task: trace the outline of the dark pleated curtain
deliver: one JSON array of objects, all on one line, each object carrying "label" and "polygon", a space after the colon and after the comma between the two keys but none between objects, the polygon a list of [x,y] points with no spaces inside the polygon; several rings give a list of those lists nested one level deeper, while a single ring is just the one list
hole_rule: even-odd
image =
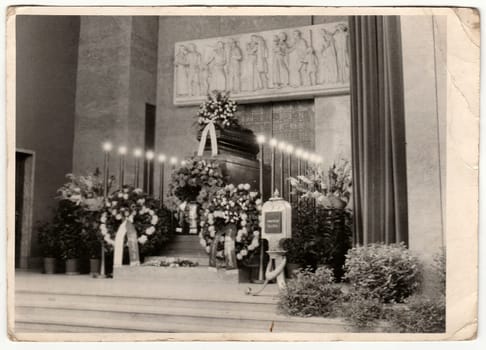
[{"label": "dark pleated curtain", "polygon": [[352,156],[353,160],[355,228],[354,239],[355,244],[366,244],[376,242],[394,243],[403,241],[408,244],[407,184],[406,177],[406,154],[403,88],[402,56],[399,16],[357,16],[350,19],[351,91]]}]

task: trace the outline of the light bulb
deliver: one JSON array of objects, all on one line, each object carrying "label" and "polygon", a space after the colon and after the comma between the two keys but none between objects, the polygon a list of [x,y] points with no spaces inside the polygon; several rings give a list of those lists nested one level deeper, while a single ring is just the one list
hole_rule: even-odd
[{"label": "light bulb", "polygon": [[287,146],[288,145],[284,142],[282,141],[278,143],[278,148],[281,150],[285,150],[285,149]]},{"label": "light bulb", "polygon": [[296,156],[300,158],[301,157],[303,152],[302,149],[298,148],[297,148],[295,152]]},{"label": "light bulb", "polygon": [[269,143],[271,147],[273,147],[277,146],[278,142],[275,138],[272,138]]},{"label": "light bulb", "polygon": [[302,153],[302,157],[304,160],[308,160],[309,158],[309,153],[305,151]]},{"label": "light bulb", "polygon": [[151,160],[154,158],[154,152],[152,151],[147,151],[146,154],[146,159]]},{"label": "light bulb", "polygon": [[118,149],[118,153],[121,155],[125,155],[127,152],[127,148],[124,146],[120,146]]},{"label": "light bulb", "polygon": [[138,158],[139,157],[143,156],[142,155],[142,150],[139,148],[138,148],[134,150],[133,155]]},{"label": "light bulb", "polygon": [[286,151],[287,153],[292,154],[294,150],[294,147],[293,146],[289,144],[288,146],[287,144]]},{"label": "light bulb", "polygon": [[102,145],[104,151],[106,152],[110,152],[111,151],[113,146],[112,146],[111,142],[107,142],[103,143],[103,147]]},{"label": "light bulb", "polygon": [[178,161],[177,157],[171,157],[170,159],[170,163],[173,165],[175,165]]},{"label": "light bulb", "polygon": [[257,142],[258,144],[262,144],[265,143],[266,140],[264,135],[260,134],[257,137]]},{"label": "light bulb", "polygon": [[158,159],[159,162],[162,163],[166,161],[166,156],[163,154],[159,154]]},{"label": "light bulb", "polygon": [[181,166],[184,166],[188,163],[184,160],[181,161]]}]

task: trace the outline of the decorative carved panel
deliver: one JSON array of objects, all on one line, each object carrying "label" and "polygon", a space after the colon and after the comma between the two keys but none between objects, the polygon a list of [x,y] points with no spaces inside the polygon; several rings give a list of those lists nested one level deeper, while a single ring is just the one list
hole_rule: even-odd
[{"label": "decorative carved panel", "polygon": [[231,96],[240,103],[258,101],[309,98],[319,95],[349,93],[349,76],[348,29],[346,21],[292,28],[181,42],[175,43],[174,74],[174,105],[191,105],[198,104],[205,99],[209,90],[226,90],[231,92]]}]

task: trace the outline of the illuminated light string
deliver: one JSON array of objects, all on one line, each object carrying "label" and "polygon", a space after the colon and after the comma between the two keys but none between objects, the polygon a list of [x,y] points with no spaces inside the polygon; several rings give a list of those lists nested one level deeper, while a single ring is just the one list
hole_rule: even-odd
[{"label": "illuminated light string", "polygon": [[[277,148],[278,150],[310,162],[318,164],[323,162],[323,158],[318,155],[300,148],[296,148],[292,145],[290,143],[272,138],[268,139],[263,135],[259,134],[257,137],[257,143],[263,145],[267,144],[272,148]],[[183,159],[179,160],[176,156],[168,156],[163,153],[156,154],[154,151],[150,150],[144,153],[141,148],[133,148],[132,154],[134,158],[142,158],[144,155],[146,159],[151,161],[155,159],[160,163],[164,163],[168,160],[170,164],[174,166],[179,165],[183,166],[188,163]],[[114,149],[113,144],[108,141],[102,144],[102,148],[104,152],[109,153]],[[121,156],[125,156],[129,154],[127,146],[120,145],[117,150],[117,153]]]},{"label": "illuminated light string", "polygon": [[305,150],[301,148],[297,148],[291,144],[285,141],[274,138],[267,139],[264,135],[260,134],[256,138],[258,144],[268,144],[272,149],[276,149],[287,154],[292,155],[299,159],[305,160],[315,164],[319,164],[323,162],[323,157],[309,151]]},{"label": "illuminated light string", "polygon": [[[135,160],[134,167],[134,181],[133,185],[138,188],[140,184],[140,160],[144,157],[150,166],[151,162],[158,162],[162,176],[164,173],[164,167],[165,163],[169,163],[173,171],[178,166],[185,166],[188,162],[175,156],[170,156],[163,153],[156,154],[152,149],[145,152],[140,148],[135,148],[129,152],[129,149],[123,145],[119,145],[117,152],[120,157],[119,164],[119,174],[121,185],[124,185],[125,167],[127,155],[131,154]],[[265,145],[269,145],[271,152],[271,166],[272,170],[271,193],[275,191],[275,154],[277,149],[280,153],[282,162],[284,153],[288,155],[290,161],[291,157],[296,157],[298,161],[298,172],[300,175],[302,166],[301,162],[307,163],[318,164],[323,163],[323,157],[299,147],[295,147],[291,144],[283,140],[279,140],[273,137],[269,138],[259,133],[255,138],[262,152]],[[102,149],[105,155],[106,165],[108,168],[110,154],[114,149],[114,145],[109,141],[102,143]],[[282,180],[280,186],[280,191],[283,191]]]}]

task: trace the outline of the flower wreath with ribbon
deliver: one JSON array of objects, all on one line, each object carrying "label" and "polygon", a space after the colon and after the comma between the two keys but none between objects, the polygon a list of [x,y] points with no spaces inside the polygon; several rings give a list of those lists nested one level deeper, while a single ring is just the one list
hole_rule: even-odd
[{"label": "flower wreath with ribbon", "polygon": [[210,137],[212,156],[218,155],[218,150],[216,132],[216,128],[222,129],[227,128],[241,128],[235,114],[237,109],[237,105],[235,101],[230,99],[228,92],[214,91],[208,95],[208,99],[201,104],[197,116],[197,121],[201,129],[201,137],[198,149],[197,155],[202,157],[208,136]]},{"label": "flower wreath with ribbon", "polygon": [[172,210],[183,210],[188,202],[197,202],[201,204],[207,201],[211,193],[215,192],[226,185],[226,180],[224,176],[219,162],[215,160],[193,157],[186,160],[185,164],[176,170],[171,175],[171,180],[169,184],[168,198],[168,202]]},{"label": "flower wreath with ribbon", "polygon": [[101,214],[100,221],[100,232],[104,240],[108,244],[104,245],[111,251],[113,248],[117,231],[120,225],[126,220],[130,221],[134,226],[137,232],[140,254],[143,256],[159,253],[162,246],[169,238],[170,233],[169,228],[170,212],[165,208],[160,208],[159,202],[149,196],[140,189],[132,186],[124,186],[122,189],[111,194],[106,200],[104,209]]},{"label": "flower wreath with ribbon", "polygon": [[219,242],[217,242],[217,249],[216,258],[220,259],[224,259],[224,247],[225,237],[223,231],[224,227],[229,224],[234,224],[237,229],[235,240],[235,250],[237,260],[243,262],[247,261],[258,251],[260,234],[261,209],[262,205],[259,192],[251,191],[250,184],[240,184],[237,186],[230,184],[219,190],[212,195],[209,201],[203,204],[202,209],[202,215],[200,223],[200,243],[205,249],[207,253],[210,253],[213,242],[219,232]]}]

